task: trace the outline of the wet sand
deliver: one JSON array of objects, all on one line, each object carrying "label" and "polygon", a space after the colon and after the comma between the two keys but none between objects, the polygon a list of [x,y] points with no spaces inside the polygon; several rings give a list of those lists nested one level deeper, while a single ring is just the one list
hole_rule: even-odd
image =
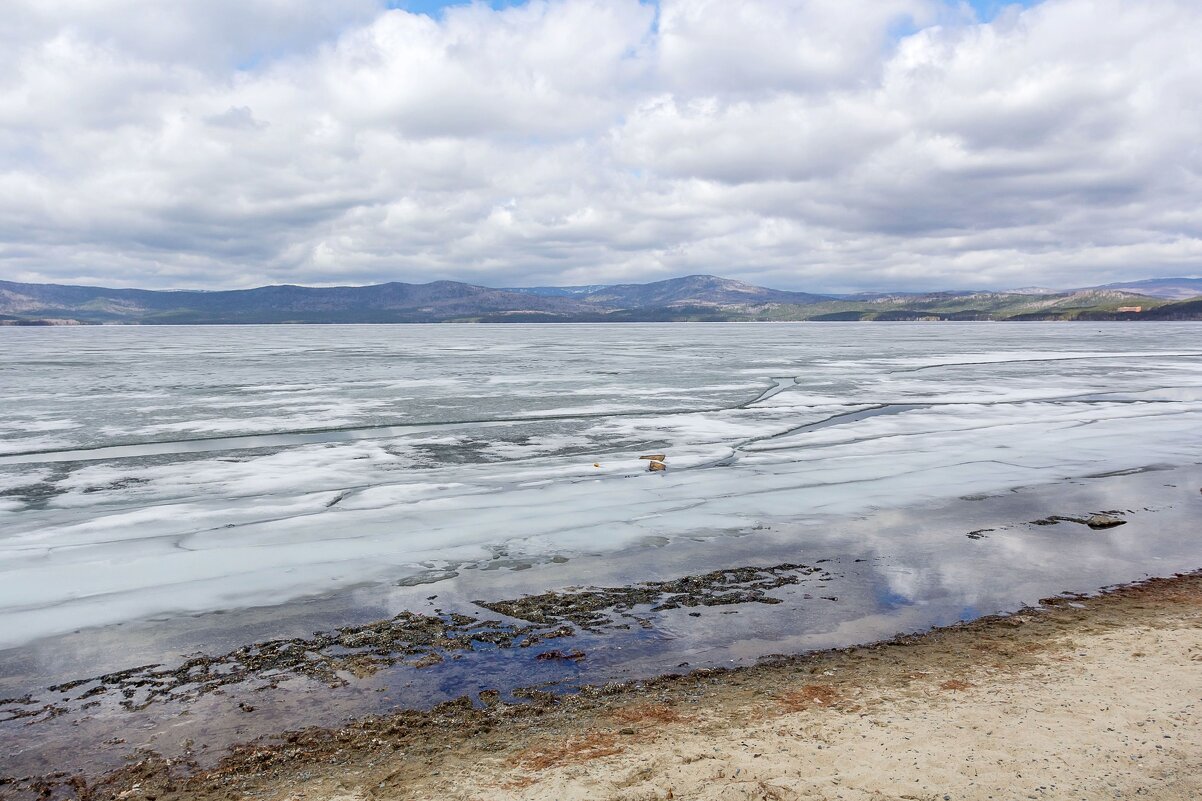
[{"label": "wet sand", "polygon": [[144,758],[90,786],[46,788],[94,799],[354,799],[903,799],[1118,798],[1195,799],[1202,789],[1202,572],[1125,587],[1091,598],[1057,596],[1040,606],[882,643],[766,661],[751,668],[702,671],[510,706],[485,696],[483,709],[463,699],[432,710],[371,717],[341,728],[296,731],[276,742],[243,745],[211,769],[192,772],[186,761]]}]

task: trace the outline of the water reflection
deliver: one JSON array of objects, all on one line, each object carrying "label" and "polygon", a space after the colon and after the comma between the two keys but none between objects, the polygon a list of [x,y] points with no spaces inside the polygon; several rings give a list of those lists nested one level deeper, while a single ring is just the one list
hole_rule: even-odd
[{"label": "water reflection", "polygon": [[[464,572],[453,579],[415,587],[369,587],[302,604],[90,630],[2,654],[0,696],[17,697],[29,691],[37,704],[56,699],[44,689],[55,682],[153,662],[174,664],[199,647],[211,655],[264,638],[294,637],[389,617],[404,611],[458,613],[498,620],[471,602],[475,598],[498,599],[574,586],[618,587],[635,582],[667,580],[720,568],[793,562],[823,568],[770,592],[780,604],[746,603],[635,612],[648,626],[608,627],[530,648],[500,647],[483,640],[427,669],[397,664],[333,687],[308,679],[293,679],[266,690],[234,685],[187,705],[160,704],[133,713],[120,708],[118,699],[100,698],[96,707],[73,704],[66,714],[29,725],[23,718],[0,724],[0,753],[9,754],[4,772],[34,772],[55,768],[112,766],[129,750],[143,746],[171,753],[193,739],[214,752],[228,742],[308,724],[332,725],[346,718],[401,707],[425,707],[444,700],[496,689],[507,700],[521,700],[523,687],[567,693],[578,685],[628,680],[687,669],[747,664],[765,655],[848,645],[1017,608],[1062,591],[1090,592],[1106,585],[1202,567],[1202,540],[1195,523],[1202,508],[1202,467],[1182,467],[1060,483],[918,509],[882,511],[856,519],[828,519],[801,525],[779,522],[747,536],[706,541],[678,541],[617,556],[545,564],[523,571]],[[1127,524],[1100,532],[1071,522],[1040,526],[1029,522],[1055,514],[1076,515],[1099,510],[1119,511]],[[582,660],[537,659],[551,648],[584,652]]]}]

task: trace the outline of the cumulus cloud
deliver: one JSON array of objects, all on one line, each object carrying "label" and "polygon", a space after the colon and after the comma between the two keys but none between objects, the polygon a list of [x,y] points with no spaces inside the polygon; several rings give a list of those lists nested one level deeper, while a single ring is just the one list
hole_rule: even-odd
[{"label": "cumulus cloud", "polygon": [[1028,8],[1009,6],[985,23],[966,6],[938,0],[660,0],[536,0],[499,11],[481,3],[449,7],[434,17],[363,2],[76,0],[54,4],[16,0],[0,33],[0,275],[16,280],[211,288],[286,282],[319,284],[453,279],[498,285],[649,280],[703,271],[799,290],[1067,285],[1196,272],[1202,257],[1202,74],[1202,12],[1192,0],[1048,0]]}]

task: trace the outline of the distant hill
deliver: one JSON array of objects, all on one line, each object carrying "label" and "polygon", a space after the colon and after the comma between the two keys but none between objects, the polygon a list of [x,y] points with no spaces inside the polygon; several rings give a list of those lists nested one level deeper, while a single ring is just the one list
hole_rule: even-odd
[{"label": "distant hill", "polygon": [[1182,278],[1159,278],[1130,282],[1110,284],[1099,287],[1096,289],[1112,289],[1132,292],[1144,295],[1162,298],[1180,300],[1202,296],[1202,278]]},{"label": "distant hill", "polygon": [[597,305],[614,309],[690,307],[744,307],[768,304],[787,304],[804,305],[833,300],[830,296],[816,295],[807,293],[775,290],[708,275],[696,275],[687,277],[641,284],[623,284],[604,287],[580,296],[584,300]]},{"label": "distant hill", "polygon": [[593,307],[568,299],[522,294],[450,281],[423,284],[391,283],[370,286],[317,288],[287,285],[228,291],[158,291],[0,282],[0,314],[18,318],[63,318],[95,323],[126,322],[146,324],[325,322],[437,322],[486,314],[531,313],[566,316],[589,311]]},{"label": "distant hill", "polygon": [[[1197,299],[1177,302],[1150,293],[1182,293],[1202,279],[1164,279],[1068,291],[954,291],[919,293],[870,293],[836,296],[770,289],[709,275],[698,275],[647,283],[569,287],[494,288],[449,281],[415,284],[395,282],[360,287],[309,287],[286,285],[227,291],[168,291],[0,282],[0,325],[320,323],[734,321],[973,320],[1091,320],[1202,319],[1202,285]],[[1147,293],[1130,290],[1127,286],[1147,286]]]},{"label": "distant hill", "polygon": [[1190,300],[1166,304],[1150,310],[1146,314],[1146,319],[1165,320],[1202,320],[1202,298],[1197,298]]},{"label": "distant hill", "polygon": [[525,287],[514,287],[504,288],[503,291],[554,297],[575,297],[606,289],[610,285],[588,285],[586,286],[547,286]]},{"label": "distant hill", "polygon": [[570,297],[584,301],[601,309],[627,309],[650,308],[747,306],[769,303],[805,304],[831,300],[835,296],[817,295],[801,292],[775,290],[709,275],[695,275],[642,284],[596,285],[584,286],[511,288],[506,291],[534,294],[550,297]]}]

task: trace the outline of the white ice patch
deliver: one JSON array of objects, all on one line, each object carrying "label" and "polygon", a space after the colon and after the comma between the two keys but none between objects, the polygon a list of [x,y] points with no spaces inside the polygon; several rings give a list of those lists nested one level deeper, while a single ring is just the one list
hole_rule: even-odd
[{"label": "white ice patch", "polygon": [[74,440],[61,436],[38,436],[30,437],[18,435],[0,438],[0,455],[35,452],[71,447],[74,443]]},{"label": "white ice patch", "polygon": [[83,424],[69,419],[48,420],[26,417],[15,417],[0,421],[0,435],[14,432],[18,434],[27,433],[39,433],[69,430],[78,428]]}]

